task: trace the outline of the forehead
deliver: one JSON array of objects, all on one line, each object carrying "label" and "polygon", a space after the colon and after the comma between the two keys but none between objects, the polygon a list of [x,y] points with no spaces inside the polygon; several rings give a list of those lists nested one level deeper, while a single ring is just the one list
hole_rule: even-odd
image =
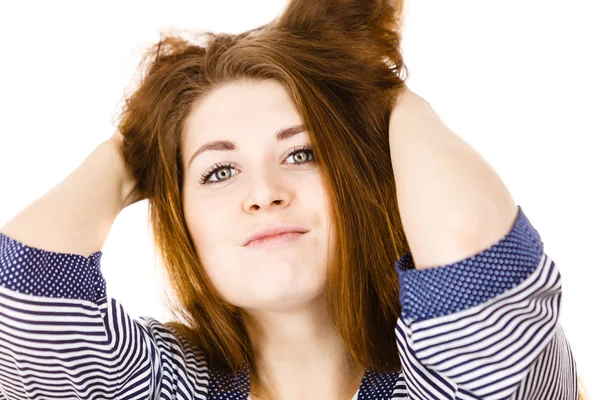
[{"label": "forehead", "polygon": [[237,81],[224,85],[212,90],[195,105],[187,119],[184,130],[184,137],[192,144],[209,139],[226,138],[234,140],[238,137],[249,135],[271,134],[282,127],[297,123],[301,123],[301,119],[291,98],[282,84],[273,80],[265,80],[263,81]]}]

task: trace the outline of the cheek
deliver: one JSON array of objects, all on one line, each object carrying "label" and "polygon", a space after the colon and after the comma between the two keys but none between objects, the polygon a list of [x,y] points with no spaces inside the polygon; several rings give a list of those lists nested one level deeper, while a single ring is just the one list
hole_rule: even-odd
[{"label": "cheek", "polygon": [[222,196],[218,197],[203,196],[197,194],[185,200],[185,217],[187,226],[198,249],[212,244],[216,241],[218,242],[223,237],[223,233],[227,228],[226,219],[232,214],[231,210],[232,204],[227,204],[227,198]]},{"label": "cheek", "polygon": [[198,257],[205,269],[211,280],[218,279],[215,273],[218,272],[218,268],[214,268],[215,265],[223,265],[227,261],[223,259],[228,253],[223,247],[227,242],[227,237],[231,237],[232,233],[228,227],[229,225],[222,220],[226,215],[221,208],[217,208],[214,212],[212,207],[208,207],[204,204],[195,206],[186,213],[186,223],[192,239]]},{"label": "cheek", "polygon": [[213,259],[218,255],[226,252],[224,246],[230,246],[235,241],[234,237],[235,233],[232,229],[231,222],[227,221],[227,217],[224,213],[216,212],[208,212],[208,210],[202,210],[204,211],[195,213],[193,218],[188,225],[197,251],[202,258],[207,258],[207,261]]},{"label": "cheek", "polygon": [[231,243],[226,240],[232,235],[231,231],[227,229],[227,225],[209,213],[205,213],[202,217],[202,223],[197,224],[192,236],[197,251],[197,255],[212,285],[222,298],[233,303],[229,294],[236,291],[232,286],[240,276],[239,271],[237,267],[238,263],[232,252]]},{"label": "cheek", "polygon": [[203,199],[202,201],[196,200],[187,205],[185,215],[186,223],[200,261],[213,286],[224,300],[232,300],[227,294],[233,291],[229,287],[239,273],[234,267],[238,265],[231,252],[232,246],[240,238],[236,238],[235,223],[232,210],[233,205],[222,201],[210,201],[210,199]]},{"label": "cheek", "polygon": [[307,190],[306,193],[305,204],[312,204],[315,208],[315,212],[319,215],[320,223],[324,229],[332,229],[331,235],[334,235],[333,228],[333,214],[330,205],[330,200],[323,183],[322,179],[320,177],[311,185],[311,190]]}]

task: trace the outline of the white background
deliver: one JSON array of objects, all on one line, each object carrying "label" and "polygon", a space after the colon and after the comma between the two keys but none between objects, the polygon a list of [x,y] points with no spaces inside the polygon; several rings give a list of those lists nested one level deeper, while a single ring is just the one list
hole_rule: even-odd
[{"label": "white background", "polygon": [[[410,73],[409,86],[431,103],[445,122],[486,158],[504,180],[516,200],[541,235],[547,253],[557,264],[564,279],[560,321],[566,332],[588,391],[600,395],[598,334],[600,218],[600,146],[599,9],[594,0],[549,1],[409,0],[406,9],[403,50]],[[0,35],[2,42],[0,62],[0,226],[26,206],[47,192],[78,166],[97,145],[113,133],[124,90],[132,83],[142,49],[158,39],[159,30],[180,29],[238,32],[269,22],[283,10],[287,1],[112,1],[94,4],[74,1],[25,1],[0,3]],[[161,270],[153,257],[147,222],[147,201],[126,208],[116,220],[103,250],[102,267],[110,295],[119,300],[132,316],[150,315],[164,322],[169,318],[162,304]]]}]

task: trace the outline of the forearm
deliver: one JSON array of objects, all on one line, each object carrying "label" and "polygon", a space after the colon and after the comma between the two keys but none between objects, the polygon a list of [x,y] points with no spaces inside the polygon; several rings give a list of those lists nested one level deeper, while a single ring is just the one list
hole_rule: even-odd
[{"label": "forearm", "polygon": [[408,91],[400,97],[391,115],[389,128],[391,155],[396,185],[398,203],[403,225],[417,268],[431,267],[457,261],[485,248],[504,235],[508,230],[516,214],[516,206],[508,190],[492,167],[468,144],[448,128],[425,100],[412,92]]},{"label": "forearm", "polygon": [[123,161],[113,143],[106,141],[100,145],[65,179],[43,196],[22,210],[1,228],[0,232],[30,246],[50,251],[79,254],[87,257],[92,253],[101,249],[116,217],[122,208],[123,197],[122,186],[124,171]]}]

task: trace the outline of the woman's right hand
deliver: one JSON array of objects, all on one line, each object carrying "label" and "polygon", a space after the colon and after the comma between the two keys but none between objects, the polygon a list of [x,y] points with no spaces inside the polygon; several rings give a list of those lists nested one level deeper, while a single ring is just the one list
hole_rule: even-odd
[{"label": "woman's right hand", "polygon": [[119,130],[116,130],[108,141],[115,147],[121,159],[124,170],[124,178],[122,184],[122,202],[123,204],[122,209],[145,198],[136,190],[136,182],[132,174],[125,161],[123,153],[123,137]]}]

